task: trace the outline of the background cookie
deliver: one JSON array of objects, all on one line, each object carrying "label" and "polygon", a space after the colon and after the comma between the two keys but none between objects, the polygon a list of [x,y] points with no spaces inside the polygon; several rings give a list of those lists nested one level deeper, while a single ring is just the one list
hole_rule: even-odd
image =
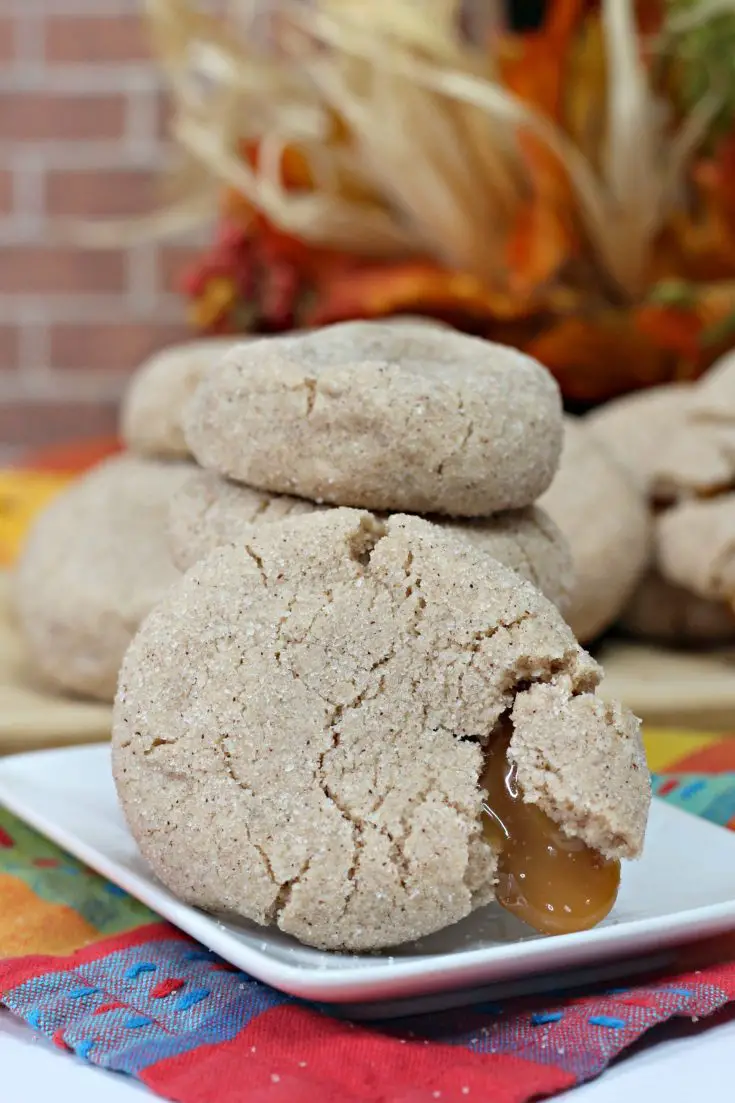
[{"label": "background cookie", "polygon": [[39,671],[57,686],[82,695],[111,701],[114,696],[119,666],[127,646],[143,617],[177,576],[169,556],[165,534],[167,502],[189,474],[187,464],[166,464],[122,455],[104,462],[61,493],[37,519],[18,565],[15,589],[18,620],[32,659]]},{"label": "background cookie", "polygon": [[660,515],[656,524],[656,542],[657,558],[664,576],[673,583],[687,588],[705,599],[724,602],[735,607],[735,492],[711,498],[686,501],[678,504]]},{"label": "background cookie", "polygon": [[636,588],[618,622],[622,631],[632,637],[680,647],[702,647],[720,645],[735,640],[735,614],[722,602],[707,600],[685,588],[677,586],[663,578],[657,569],[651,569],[644,576]]},{"label": "background cookie", "polygon": [[140,367],[133,377],[123,401],[121,413],[121,435],[128,448],[142,456],[166,458],[187,458],[189,454],[182,428],[183,411],[204,373],[226,352],[233,348],[238,342],[232,338],[211,338],[169,347],[154,355]]},{"label": "background cookie", "polygon": [[583,642],[592,640],[613,623],[626,604],[647,565],[651,548],[651,525],[645,500],[629,475],[579,419],[566,418],[564,448],[560,467],[551,487],[539,502],[560,528],[570,545],[575,574],[573,592],[565,615],[578,638]]},{"label": "background cookie", "polygon": [[603,703],[592,693],[601,671],[579,647],[555,608],[528,584],[457,537],[416,517],[390,517],[383,526],[357,510],[330,510],[259,528],[246,548],[228,547],[216,551],[181,579],[147,619],[125,658],[115,710],[112,755],[117,786],[130,827],[157,875],[181,898],[200,907],[277,925],[308,944],[337,949],[373,949],[419,937],[456,921],[492,897],[497,855],[481,828],[483,744],[505,724],[513,731],[507,756],[517,764],[518,782],[550,817],[608,857],[635,855],[641,845],[650,795],[638,724],[629,714]]},{"label": "background cookie", "polygon": [[[254,490],[222,478],[211,472],[197,470],[172,500],[168,524],[172,558],[180,570],[187,569],[217,547],[246,542],[252,534],[254,526],[271,523],[295,514],[306,513],[322,508],[306,500]],[[559,529],[541,509],[529,506],[527,509],[498,514],[488,519],[471,521],[436,520],[530,581],[561,609],[565,608],[572,590],[573,568],[569,548]]]},{"label": "background cookie", "polygon": [[649,496],[662,446],[678,431],[688,411],[693,389],[690,383],[673,383],[635,392],[599,406],[583,419],[590,432],[606,447],[608,451],[629,473],[645,496]]},{"label": "background cookie", "polygon": [[653,490],[657,500],[668,502],[699,495],[706,496],[735,487],[735,355],[728,354],[716,363],[690,390],[685,420],[681,426],[673,426],[657,456]]},{"label": "background cookie", "polygon": [[201,466],[252,486],[320,501],[379,510],[478,516],[531,504],[551,483],[561,447],[561,404],[557,385],[545,368],[517,351],[435,326],[356,322],[332,326],[312,333],[253,342],[233,350],[199,386],[186,414],[186,440]]}]

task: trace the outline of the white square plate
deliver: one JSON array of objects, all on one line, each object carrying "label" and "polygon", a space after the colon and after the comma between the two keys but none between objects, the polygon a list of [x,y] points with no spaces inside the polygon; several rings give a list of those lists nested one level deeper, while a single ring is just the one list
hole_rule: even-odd
[{"label": "white square plate", "polygon": [[112,781],[108,745],[43,751],[0,760],[0,802],[54,841],[243,971],[297,997],[345,1005],[342,1010],[368,1017],[430,1009],[608,979],[636,968],[630,957],[649,955],[636,963],[638,968],[661,964],[667,947],[735,929],[735,835],[656,800],[653,804],[643,859],[624,868],[620,895],[611,915],[595,930],[558,937],[541,937],[493,905],[446,930],[383,955],[346,955],[312,950],[275,930],[220,921],[175,899],[150,873],[124,823]]}]

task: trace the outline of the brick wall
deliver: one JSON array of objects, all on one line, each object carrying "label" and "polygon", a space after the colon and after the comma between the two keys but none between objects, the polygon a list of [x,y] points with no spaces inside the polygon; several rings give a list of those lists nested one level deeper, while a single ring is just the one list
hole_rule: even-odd
[{"label": "brick wall", "polygon": [[187,249],[182,245],[133,244],[123,250],[88,251],[57,240],[49,229],[59,217],[131,215],[148,211],[157,197],[154,182],[168,155],[162,136],[162,95],[147,50],[144,26],[138,15],[138,0],[0,0],[0,449],[105,432],[114,428],[117,402],[127,374],[149,351],[184,334],[183,307],[176,293],[174,276]]}]

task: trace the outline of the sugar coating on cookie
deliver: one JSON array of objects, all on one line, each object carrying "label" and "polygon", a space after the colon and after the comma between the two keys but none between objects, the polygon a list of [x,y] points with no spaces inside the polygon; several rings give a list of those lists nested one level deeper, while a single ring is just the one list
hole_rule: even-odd
[{"label": "sugar coating on cookie", "polygon": [[247,485],[322,502],[380,510],[479,516],[532,504],[551,482],[558,460],[562,438],[561,402],[557,383],[539,363],[515,350],[432,325],[356,322],[331,326],[311,333],[253,342],[230,352],[201,383],[186,413],[186,438],[199,464]]},{"label": "sugar coating on cookie", "polygon": [[130,828],[157,876],[182,899],[213,912],[275,925],[309,944],[330,949],[371,950],[415,939],[453,923],[493,898],[497,853],[482,833],[484,748],[503,724],[514,726],[508,753],[523,791],[569,833],[610,858],[639,854],[651,795],[638,723],[632,715],[595,697],[601,669],[579,646],[558,612],[535,588],[458,537],[416,517],[394,516],[381,523],[365,512],[339,508],[258,528],[246,546],[221,547],[187,573],[148,617],[125,657],[114,713],[113,764],[118,791]]},{"label": "sugar coating on cookie", "polygon": [[661,514],[656,521],[656,544],[657,560],[664,576],[673,583],[685,587],[703,598],[735,605],[735,493],[730,492],[713,498],[695,499],[682,502]]},{"label": "sugar coating on cookie", "polygon": [[250,538],[254,527],[279,521],[291,515],[310,513],[323,508],[308,500],[256,490],[221,477],[214,472],[195,469],[190,477],[171,501],[168,517],[168,531],[171,555],[178,568],[184,571],[217,548],[229,544],[244,543]]},{"label": "sugar coating on cookie", "polygon": [[565,445],[559,470],[552,485],[540,502],[560,528],[570,545],[574,567],[575,581],[566,617],[579,639],[584,642],[594,639],[613,623],[626,604],[648,563],[652,538],[650,517],[643,494],[626,471],[588,429],[583,420],[567,417],[565,421]]},{"label": "sugar coating on cookie", "polygon": [[708,600],[683,587],[675,585],[663,577],[656,568],[651,568],[642,578],[618,620],[618,627],[629,636],[672,646],[704,647],[724,644],[735,640],[735,613],[721,601]]},{"label": "sugar coating on cookie", "polygon": [[575,586],[575,572],[570,546],[560,529],[545,510],[537,506],[532,507],[495,514],[488,518],[469,520],[448,520],[432,519],[435,523],[466,540],[474,546],[530,582],[565,614],[571,602]]},{"label": "sugar coating on cookie", "polygon": [[[220,477],[213,472],[196,470],[171,502],[168,525],[171,553],[178,568],[184,571],[219,546],[248,542],[254,527],[279,521],[288,516],[312,512],[322,508],[306,500],[256,490]],[[573,568],[570,551],[566,541],[550,517],[536,506],[525,509],[497,514],[487,519],[456,521],[436,519],[434,523],[446,526],[531,582],[560,608],[566,608],[573,587]]]},{"label": "sugar coating on cookie", "polygon": [[643,493],[648,496],[657,471],[657,465],[661,449],[679,429],[686,417],[694,388],[690,384],[681,382],[644,389],[603,404],[584,417],[584,423],[593,434],[629,473]]},{"label": "sugar coating on cookie", "polygon": [[207,338],[165,348],[145,361],[133,376],[123,401],[121,413],[121,436],[129,449],[142,456],[176,459],[189,457],[189,450],[183,434],[182,420],[185,407],[206,371],[223,355],[239,343],[234,338]]},{"label": "sugar coating on cookie", "polygon": [[42,675],[59,688],[86,696],[111,701],[114,697],[119,667],[126,649],[141,620],[179,574],[171,563],[164,529],[168,501],[189,475],[189,466],[120,456],[104,462],[63,491],[38,517],[18,564],[15,590],[18,621],[32,661]]}]

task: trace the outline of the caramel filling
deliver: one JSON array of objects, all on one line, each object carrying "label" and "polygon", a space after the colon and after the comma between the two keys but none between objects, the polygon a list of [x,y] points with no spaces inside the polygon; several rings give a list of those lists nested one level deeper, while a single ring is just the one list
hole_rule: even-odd
[{"label": "caramel filling", "polygon": [[620,882],[620,863],[605,858],[578,839],[568,838],[548,816],[535,806],[524,802],[518,788],[515,765],[508,761],[507,752],[511,733],[505,733],[493,742],[486,755],[486,764],[480,783],[488,794],[483,806],[483,827],[485,836],[500,853],[495,897],[502,906],[535,929],[546,934],[563,934],[592,928],[607,915],[615,902]]}]

